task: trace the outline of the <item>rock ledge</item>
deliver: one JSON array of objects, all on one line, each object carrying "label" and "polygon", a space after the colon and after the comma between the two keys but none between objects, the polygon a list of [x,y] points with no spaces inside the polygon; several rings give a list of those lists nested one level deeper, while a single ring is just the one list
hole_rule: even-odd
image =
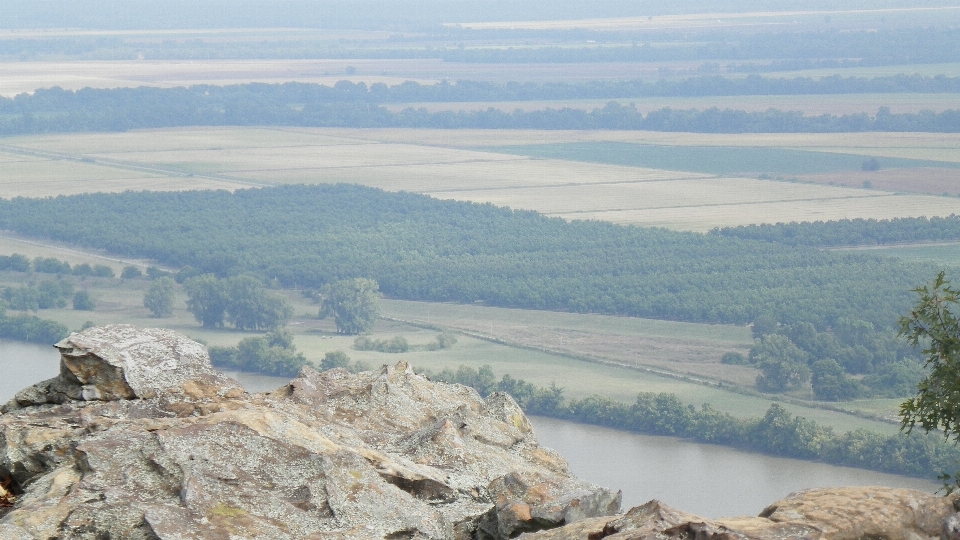
[{"label": "rock ledge", "polygon": [[502,539],[618,512],[621,495],[574,478],[560,455],[539,445],[527,419],[511,397],[498,393],[483,399],[471,388],[428,381],[403,362],[374,372],[351,374],[341,368],[321,373],[306,368],[287,385],[266,394],[247,394],[237,383],[212,369],[204,347],[174,332],[113,324],[74,334],[56,345],[62,351],[60,376],[25,389],[3,407],[0,417],[0,539],[277,539]]}]

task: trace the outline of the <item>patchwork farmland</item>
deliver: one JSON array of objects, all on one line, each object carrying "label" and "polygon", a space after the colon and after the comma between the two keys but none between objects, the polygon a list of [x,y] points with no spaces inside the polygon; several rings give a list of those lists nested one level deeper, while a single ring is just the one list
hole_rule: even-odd
[{"label": "patchwork farmland", "polygon": [[[591,132],[382,130],[267,128],[191,128],[119,133],[50,135],[6,139],[0,149],[0,189],[5,197],[34,197],[95,191],[207,189],[235,189],[289,183],[356,183],[396,191],[404,190],[436,196],[533,210],[568,219],[597,219],[697,231],[723,226],[808,219],[877,218],[960,214],[960,198],[942,196],[944,185],[960,174],[960,136],[933,134],[828,134],[730,135],[630,132]],[[771,174],[757,176],[759,165],[743,165],[745,172],[709,168],[712,154],[754,153],[774,164]],[[870,156],[900,167],[877,172],[875,186],[858,167],[861,160]],[[670,159],[630,156],[631,149],[648,151],[652,144]],[[776,169],[776,164],[793,163],[800,169]]]}]

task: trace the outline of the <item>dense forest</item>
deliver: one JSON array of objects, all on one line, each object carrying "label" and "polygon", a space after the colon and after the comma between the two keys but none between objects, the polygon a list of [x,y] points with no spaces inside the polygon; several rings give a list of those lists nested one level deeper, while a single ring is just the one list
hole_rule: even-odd
[{"label": "dense forest", "polygon": [[792,246],[832,247],[841,246],[861,246],[921,242],[953,241],[960,240],[960,216],[953,215],[946,217],[895,218],[882,220],[870,219],[847,219],[835,221],[798,222],[754,225],[718,228],[709,232],[714,235],[772,242]]},{"label": "dense forest", "polygon": [[[936,273],[934,268],[878,256],[836,253],[718,235],[703,235],[588,221],[568,222],[530,212],[464,202],[442,201],[411,193],[394,193],[353,185],[320,185],[209,192],[94,194],[0,201],[0,228],[153,260],[191,272],[214,273],[222,278],[247,272],[287,287],[316,288],[337,280],[358,277],[376,278],[383,293],[398,298],[616,314],[675,320],[745,324],[767,314],[780,323],[809,322],[822,331],[844,317],[867,321],[879,328],[890,328],[910,302],[910,290]],[[84,217],[50,220],[50,215]]]},{"label": "dense forest", "polygon": [[[522,129],[608,129],[732,133],[755,132],[854,132],[869,131],[960,132],[960,109],[895,114],[882,107],[873,117],[865,113],[809,116],[796,111],[688,110],[659,109],[644,115],[634,107],[613,102],[592,110],[569,108],[509,112],[493,108],[476,111],[439,111],[409,108],[395,112],[379,104],[399,99],[412,100],[464,100],[485,94],[507,99],[511,95],[544,93],[558,95],[582,92],[584,98],[604,94],[624,94],[631,85],[620,83],[599,83],[568,87],[535,84],[528,93],[521,85],[476,83],[440,84],[433,86],[406,83],[390,87],[380,83],[369,86],[342,81],[331,87],[299,83],[234,85],[224,87],[203,85],[186,88],[84,89],[75,92],[56,88],[0,99],[0,136],[56,132],[95,131],[123,131],[133,129],[204,125],[286,125],[324,127],[377,127]],[[960,79],[912,77],[895,77],[875,85],[858,80],[826,79],[819,81],[771,81],[753,75],[742,81],[715,77],[691,79],[666,92],[675,95],[742,95],[747,92],[782,93],[813,93],[813,89],[833,84],[840,88],[941,88],[956,92]],[[659,84],[668,88],[677,83],[657,82],[644,95],[654,95]],[[648,83],[637,82],[637,86],[644,89]]]}]

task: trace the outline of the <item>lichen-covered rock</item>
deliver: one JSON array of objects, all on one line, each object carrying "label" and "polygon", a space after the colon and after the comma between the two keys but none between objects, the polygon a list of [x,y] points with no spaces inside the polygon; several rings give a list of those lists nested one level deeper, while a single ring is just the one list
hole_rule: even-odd
[{"label": "lichen-covered rock", "polygon": [[212,368],[205,347],[175,332],[163,329],[141,329],[131,325],[107,325],[72,334],[55,345],[61,352],[60,375],[27,388],[18,393],[14,399],[3,407],[4,412],[31,405],[99,400],[106,401],[155,398],[162,396],[181,399],[238,396],[243,392],[239,385]]},{"label": "lichen-covered rock", "polygon": [[307,367],[288,385],[267,394],[246,394],[237,384],[211,368],[204,348],[173,332],[116,325],[76,333],[57,345],[62,354],[61,376],[26,389],[4,407],[0,425],[0,540],[111,538],[165,540],[194,539],[439,539],[504,538],[619,510],[620,495],[573,478],[560,455],[539,446],[528,421],[510,397],[499,393],[484,399],[467,387],[430,382],[404,363],[375,372],[351,374],[342,369],[319,373]]},{"label": "lichen-covered rock", "polygon": [[771,505],[757,517],[740,517],[709,520],[674,509],[655,500],[630,510],[624,516],[588,519],[560,528],[519,536],[525,540],[665,540],[669,539],[752,540],[863,540],[933,540],[948,532],[958,501],[957,497],[938,497],[917,490],[876,487],[843,487],[805,490],[791,495]]}]

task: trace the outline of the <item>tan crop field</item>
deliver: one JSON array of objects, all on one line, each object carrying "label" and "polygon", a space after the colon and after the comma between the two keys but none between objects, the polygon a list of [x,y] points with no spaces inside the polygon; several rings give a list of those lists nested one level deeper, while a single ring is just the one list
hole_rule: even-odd
[{"label": "tan crop field", "polygon": [[[765,203],[786,203],[843,199],[848,200],[879,196],[873,192],[808,184],[769,181],[746,178],[705,178],[619,184],[590,184],[570,186],[477,190],[465,195],[472,199],[504,206],[516,206],[519,201],[533,201],[539,212],[570,217],[574,214],[654,209],[691,209],[704,206],[736,205],[745,207]],[[433,196],[443,199],[463,197],[462,191],[430,192]]]},{"label": "tan crop field", "polygon": [[886,169],[878,171],[857,171],[845,173],[836,173],[812,175],[804,175],[800,177],[801,181],[830,185],[853,187],[861,187],[867,183],[874,189],[899,192],[905,192],[955,196],[960,196],[960,171],[953,169],[931,168],[919,168],[915,169]]},{"label": "tan crop field", "polygon": [[800,25],[823,25],[825,15],[840,22],[852,18],[873,17],[879,22],[880,17],[921,19],[931,22],[957,18],[960,14],[957,7],[917,7],[911,8],[855,9],[731,12],[693,13],[674,14],[640,17],[620,17],[580,19],[516,21],[465,22],[449,26],[456,26],[473,29],[554,30],[588,29],[598,31],[612,31],[663,30],[742,28],[746,26],[765,26],[781,24]]},{"label": "tan crop field", "polygon": [[[611,131],[392,130],[265,128],[190,128],[117,133],[39,136],[5,139],[0,151],[0,188],[4,197],[68,194],[87,191],[225,189],[275,184],[352,182],[389,190],[426,193],[434,196],[530,209],[570,219],[597,219],[698,231],[714,227],[794,220],[928,216],[960,213],[960,198],[903,193],[950,193],[959,172],[955,169],[893,169],[870,173],[819,175],[807,183],[725,177],[700,173],[530,157],[482,150],[488,146],[605,141],[674,146],[728,146],[840,152],[883,157],[908,157],[960,162],[960,134],[868,133],[846,134],[697,134]],[[862,189],[868,179],[873,189]]]},{"label": "tan crop field", "polygon": [[726,204],[633,210],[572,213],[563,214],[568,218],[605,220],[625,224],[637,224],[683,230],[706,231],[715,227],[736,226],[736,224],[849,219],[888,219],[900,217],[943,216],[960,213],[960,199],[917,195],[897,195],[880,193],[880,195],[855,198],[815,199],[803,201],[772,202],[748,204]]}]

